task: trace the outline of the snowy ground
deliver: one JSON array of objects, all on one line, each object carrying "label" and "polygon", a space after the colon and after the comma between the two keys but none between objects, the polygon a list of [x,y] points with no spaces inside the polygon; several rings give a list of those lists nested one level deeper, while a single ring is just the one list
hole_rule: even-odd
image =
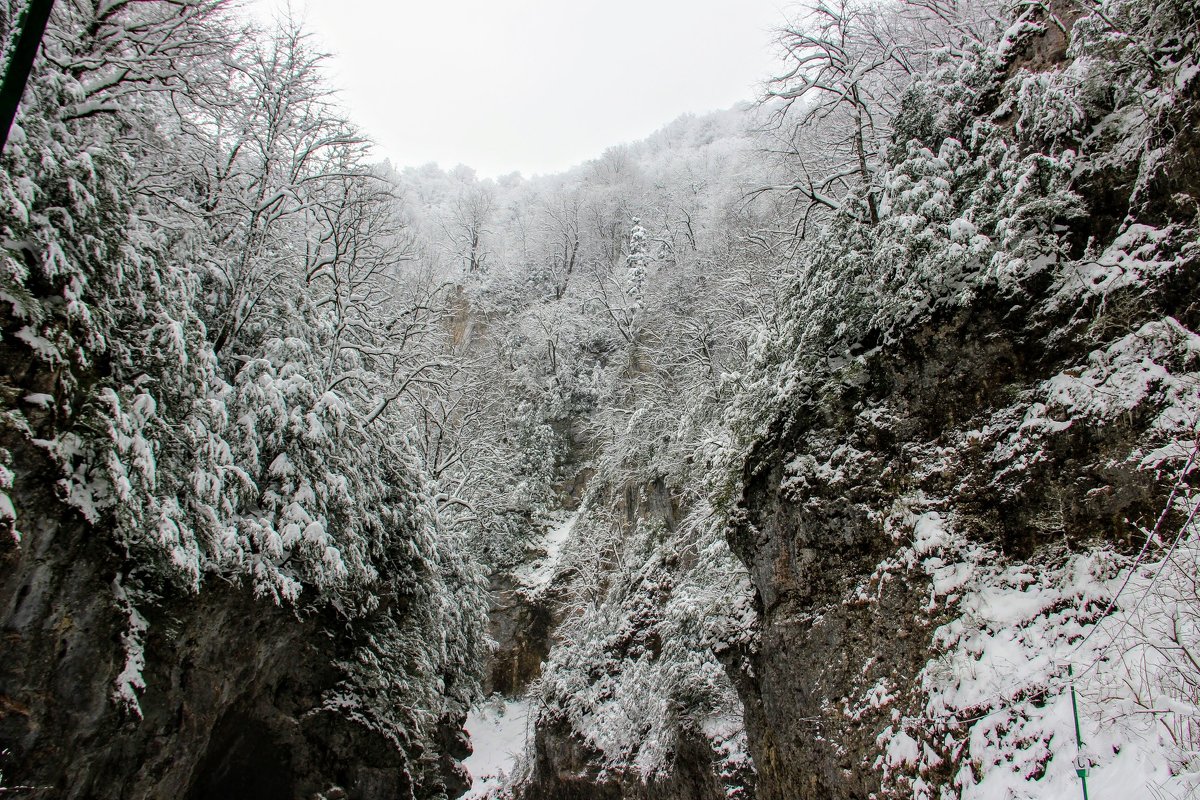
[{"label": "snowy ground", "polygon": [[497,695],[485,701],[469,714],[466,725],[475,752],[463,762],[473,778],[473,785],[464,798],[483,798],[504,785],[525,750],[529,709],[529,702],[525,699],[510,701]]}]

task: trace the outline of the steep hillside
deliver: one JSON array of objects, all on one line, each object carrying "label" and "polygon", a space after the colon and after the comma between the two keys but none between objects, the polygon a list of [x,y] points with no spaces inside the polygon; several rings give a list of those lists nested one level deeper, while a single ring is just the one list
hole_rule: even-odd
[{"label": "steep hillside", "polygon": [[1093,782],[1124,797],[1184,792],[1194,785],[1195,668],[1185,657],[1196,643],[1194,476],[1200,409],[1198,322],[1196,8],[1187,2],[1147,8],[1116,2],[1094,6],[1054,5],[1022,12],[998,44],[953,58],[909,87],[897,111],[892,145],[883,163],[879,224],[851,211],[831,220],[801,263],[785,338],[771,345],[742,420],[759,431],[745,463],[729,535],[753,582],[761,632],[733,669],[743,698],[761,798],[1040,797],[1077,793],[1069,669],[1074,670]]},{"label": "steep hillside", "polygon": [[[479,691],[486,604],[481,570],[464,545],[466,535],[442,522],[434,479],[402,432],[412,424],[405,387],[425,371],[415,337],[394,329],[422,313],[406,303],[403,246],[387,185],[364,161],[361,138],[327,101],[318,56],[295,25],[268,32],[244,28],[217,3],[58,3],[0,165],[0,626],[0,774],[3,794],[82,798],[446,797],[464,791],[462,720]],[[0,28],[8,36],[22,4],[4,4]]]},{"label": "steep hillside", "polygon": [[470,519],[492,571],[494,651],[489,688],[503,697],[489,701],[468,727],[481,740],[503,749],[496,736],[529,708],[530,730],[506,749],[529,752],[509,770],[530,797],[593,796],[722,797],[752,781],[735,693],[710,648],[717,627],[745,628],[744,580],[702,495],[704,476],[723,435],[721,415],[732,399],[757,321],[769,318],[779,274],[779,202],[770,196],[747,200],[768,178],[754,114],[738,109],[674,122],[648,140],[616,148],[563,176],[481,182],[470,171],[408,170],[397,178],[428,271],[455,281],[463,309],[452,351],[462,361],[460,406],[430,424],[427,439],[461,454],[463,517]]}]

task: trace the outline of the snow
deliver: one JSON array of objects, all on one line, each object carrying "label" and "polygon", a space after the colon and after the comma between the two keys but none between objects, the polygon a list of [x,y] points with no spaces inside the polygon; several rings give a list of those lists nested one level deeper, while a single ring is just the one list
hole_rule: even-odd
[{"label": "snow", "polygon": [[541,549],[546,553],[543,557],[532,562],[518,572],[517,576],[522,585],[532,592],[537,592],[548,586],[554,578],[561,560],[563,548],[570,538],[579,516],[576,511],[555,527],[549,530],[541,544]]},{"label": "snow", "polygon": [[63,356],[57,347],[49,340],[37,333],[32,327],[27,326],[20,329],[16,334],[16,338],[22,341],[41,358],[52,364],[63,362]]},{"label": "snow", "polygon": [[[1128,411],[1151,397],[1156,389],[1163,388],[1173,407],[1197,400],[1195,374],[1174,375],[1169,365],[1174,361],[1191,368],[1200,347],[1200,339],[1172,318],[1145,323],[1140,329],[1120,339],[1104,350],[1091,352],[1087,363],[1077,375],[1059,374],[1045,384],[1051,401],[1074,416],[1086,415],[1107,420]],[[1164,420],[1163,428],[1170,429],[1170,420]]]},{"label": "snow", "polygon": [[[17,516],[14,506],[8,493],[0,489],[0,522],[5,522],[9,524],[15,523]],[[19,543],[21,539],[21,535],[14,525],[11,532],[13,542]]]},{"label": "snow", "polygon": [[[1146,322],[1136,330],[1088,354],[1087,359],[1050,378],[1005,413],[1023,413],[1023,419],[1009,435],[997,437],[991,459],[1008,465],[998,473],[995,483],[1013,485],[1029,466],[1042,459],[1048,438],[1076,424],[1104,425],[1143,410],[1150,412],[1149,428],[1138,449],[1129,454],[1131,463],[1153,469],[1186,453],[1178,442],[1189,442],[1195,419],[1200,419],[1200,372],[1197,368],[1200,338],[1171,317]],[[1008,424],[1002,412],[994,417],[994,431]]]},{"label": "snow", "polygon": [[[1158,564],[1145,565],[1132,576],[1131,586],[1111,616],[1095,619],[1130,573],[1117,568],[1112,552],[1100,550],[1071,556],[1057,564],[1020,564],[986,567],[979,558],[978,571],[959,606],[961,615],[935,631],[935,645],[945,648],[944,655],[929,662],[922,678],[929,702],[925,716],[885,730],[880,739],[884,771],[918,765],[922,772],[935,766],[940,757],[910,739],[917,737],[962,753],[961,766],[952,780],[962,798],[970,800],[1023,800],[1077,796],[1081,789],[1073,765],[1077,752],[1067,664],[1074,664],[1085,752],[1094,760],[1090,782],[1110,797],[1175,796],[1195,774],[1186,761],[1181,762],[1159,716],[1171,714],[1184,721],[1196,717],[1195,705],[1166,710],[1152,677],[1169,671],[1154,664],[1156,646],[1149,647],[1149,657],[1138,650],[1140,633],[1155,628],[1156,615],[1170,618],[1179,627],[1167,601],[1172,579]],[[1159,596],[1144,607],[1138,598],[1153,591]]]},{"label": "snow", "polygon": [[877,744],[883,751],[880,762],[895,766],[908,765],[915,765],[919,759],[921,750],[918,742],[910,736],[902,731],[896,732],[889,726],[877,739]]},{"label": "snow", "polygon": [[927,512],[916,518],[913,528],[913,550],[918,555],[925,555],[943,548],[949,543],[949,537],[941,516],[936,512]]},{"label": "snow", "polygon": [[462,762],[473,778],[472,786],[464,798],[483,798],[504,786],[525,751],[527,739],[530,704],[529,699],[509,700],[495,694],[469,713],[465,728],[471,739],[473,754]]},{"label": "snow", "polygon": [[1082,294],[1109,295],[1122,288],[1145,285],[1153,279],[1178,266],[1179,257],[1160,258],[1160,250],[1172,231],[1141,224],[1132,224],[1117,237],[1108,248],[1095,259],[1087,259],[1063,265],[1059,279],[1058,302],[1075,303]]},{"label": "snow", "polygon": [[112,698],[129,713],[141,719],[142,713],[138,694],[146,687],[142,672],[146,665],[145,652],[145,636],[150,624],[132,603],[128,593],[117,577],[112,584],[113,595],[118,605],[127,617],[126,630],[122,632],[121,639],[125,657],[124,667],[116,679]]},{"label": "snow", "polygon": [[[920,680],[927,705],[917,717],[895,717],[879,734],[877,766],[887,784],[914,798],[939,798],[928,776],[948,759],[955,765],[946,789],[965,800],[1019,800],[1078,796],[1080,789],[1074,761],[1077,755],[1068,666],[1074,666],[1085,751],[1092,760],[1091,788],[1112,797],[1181,797],[1200,784],[1200,762],[1188,737],[1200,718],[1199,705],[1183,686],[1191,668],[1162,643],[1173,637],[1189,647],[1200,639],[1200,623],[1185,608],[1200,570],[1200,537],[1187,525],[1176,531],[1179,544],[1167,560],[1135,565],[1104,547],[1027,563],[1012,562],[986,546],[964,540],[952,514],[927,511],[928,498],[916,495],[899,502],[885,524],[897,541],[909,541],[896,557],[880,565],[877,580],[904,569],[922,569],[934,583],[929,611],[941,595],[955,616],[934,631],[932,646],[942,652],[927,663]],[[869,707],[890,702],[890,686],[877,681],[846,714],[854,720]],[[1190,498],[1178,500],[1184,513],[1192,507]]]},{"label": "snow", "polygon": [[725,785],[726,797],[732,799],[745,797],[740,788],[739,773],[754,771],[749,753],[749,745],[742,714],[719,713],[702,719],[700,723],[701,730],[710,743],[718,759],[714,767]]}]

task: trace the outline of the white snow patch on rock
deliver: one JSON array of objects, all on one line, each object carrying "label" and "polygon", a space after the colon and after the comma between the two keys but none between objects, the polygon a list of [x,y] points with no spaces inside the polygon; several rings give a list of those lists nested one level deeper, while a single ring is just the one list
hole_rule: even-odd
[{"label": "white snow patch on rock", "polygon": [[518,571],[517,577],[521,584],[530,591],[537,592],[550,584],[558,570],[564,546],[570,538],[579,516],[577,512],[568,517],[558,525],[547,532],[541,546],[545,553],[544,557],[532,562]]}]

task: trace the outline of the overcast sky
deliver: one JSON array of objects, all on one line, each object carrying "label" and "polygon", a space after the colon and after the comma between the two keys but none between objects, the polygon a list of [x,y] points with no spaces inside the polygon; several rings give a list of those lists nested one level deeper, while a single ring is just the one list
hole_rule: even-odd
[{"label": "overcast sky", "polygon": [[[555,172],[601,154],[609,146],[642,138],[684,113],[716,110],[756,97],[761,82],[774,68],[770,31],[783,23],[787,0],[293,0],[292,5],[333,55],[330,75],[352,117],[378,145],[379,155],[402,167],[435,161],[448,168],[463,162],[488,178],[520,170],[525,175]],[[248,0],[253,13],[267,19],[285,0]]]}]

